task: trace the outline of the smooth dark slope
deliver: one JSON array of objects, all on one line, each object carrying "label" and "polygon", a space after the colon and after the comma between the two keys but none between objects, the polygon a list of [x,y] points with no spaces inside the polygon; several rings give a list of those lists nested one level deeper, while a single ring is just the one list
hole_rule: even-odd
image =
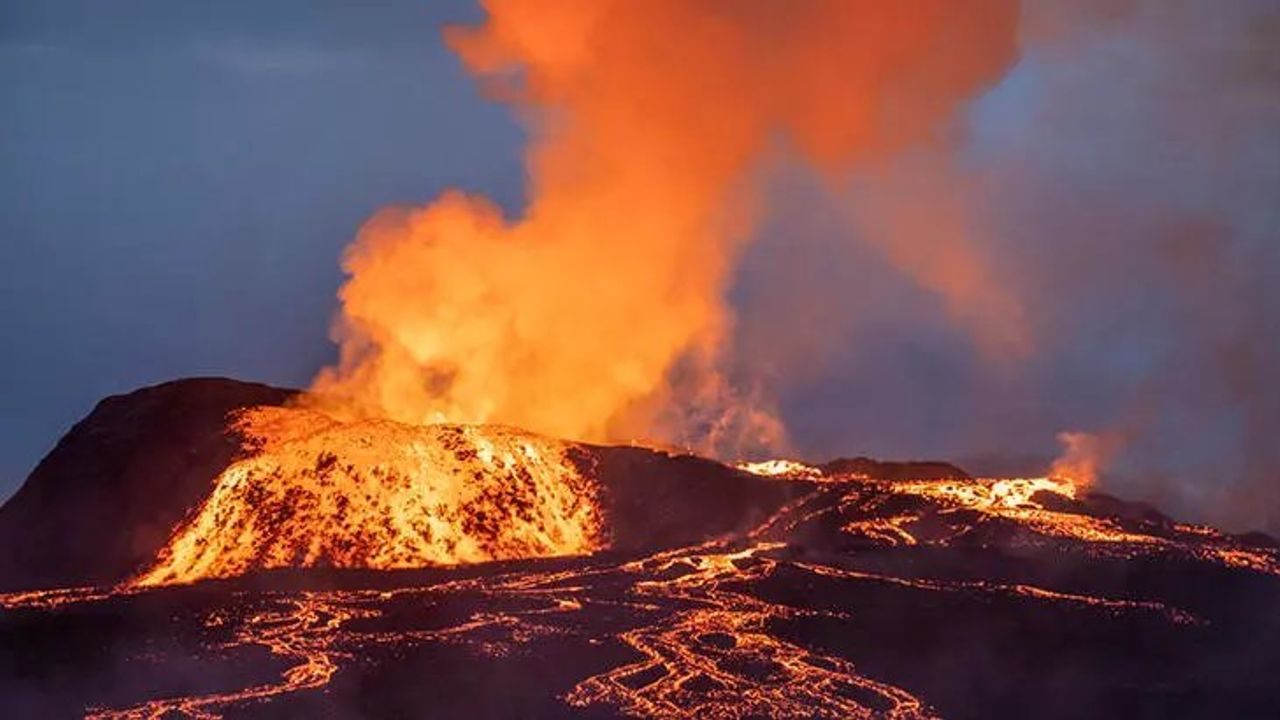
[{"label": "smooth dark slope", "polygon": [[223,378],[201,378],[173,381],[101,400],[91,413],[73,427],[35,469],[20,489],[0,510],[0,590],[110,582],[124,577],[154,556],[189,509],[204,497],[212,480],[242,448],[238,439],[226,431],[226,418],[229,412],[252,405],[282,405],[295,391]]}]

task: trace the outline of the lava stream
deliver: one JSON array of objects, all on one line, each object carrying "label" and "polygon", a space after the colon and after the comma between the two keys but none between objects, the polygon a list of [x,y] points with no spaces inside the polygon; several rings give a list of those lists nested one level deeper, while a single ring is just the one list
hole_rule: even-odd
[{"label": "lava stream", "polygon": [[[1170,523],[1136,524],[1085,513],[1087,503],[1069,482],[1050,478],[888,481],[859,476],[826,476],[815,482],[806,466],[779,463],[756,467],[779,483],[797,483],[791,499],[744,531],[686,546],[627,556],[585,556],[541,571],[538,565],[384,589],[235,592],[235,604],[209,613],[203,621],[211,633],[231,630],[231,640],[215,647],[224,653],[257,646],[290,663],[276,678],[234,690],[145,700],[118,709],[93,708],[91,718],[218,717],[221,713],[329,686],[332,679],[378,648],[406,649],[446,643],[492,659],[540,651],[538,643],[554,637],[579,647],[625,648],[630,657],[556,691],[568,709],[602,706],[627,714],[660,717],[934,717],[928,699],[864,671],[851,659],[784,638],[787,628],[808,620],[844,622],[861,611],[857,605],[802,606],[762,598],[761,587],[826,582],[845,588],[834,597],[859,597],[862,590],[939,594],[982,602],[1000,601],[1142,619],[1167,626],[1199,626],[1206,621],[1183,608],[1142,598],[1105,596],[1070,587],[1044,587],[1024,580],[934,578],[908,564],[894,573],[861,566],[865,559],[968,542],[984,523],[1012,525],[1022,547],[1065,548],[1095,557],[1134,558],[1162,553],[1244,572],[1280,575],[1275,550],[1250,546],[1210,528]],[[518,469],[518,457],[548,470],[547,480],[571,467],[559,446],[539,446],[520,434],[467,435],[466,430],[448,430],[467,441],[449,449],[457,460],[490,462],[509,478],[525,478],[535,489],[542,480]],[[71,606],[109,601],[131,602],[133,596],[183,591],[142,582],[113,587],[34,591],[0,596],[4,611],[58,612]],[[276,533],[265,545],[251,523],[226,527],[233,534],[208,536],[221,543],[248,538],[252,552],[231,557],[255,559],[289,545]],[[214,505],[250,498],[219,485],[220,490],[176,536],[171,548],[182,545]],[[309,458],[314,448],[302,437],[253,457]],[[332,481],[355,493],[365,487],[347,476],[326,482],[324,473],[309,472],[303,480],[324,489]],[[596,630],[588,619],[617,611],[626,619],[621,629]],[[434,607],[470,608],[462,617],[441,616],[442,625],[423,628],[417,622],[437,622]],[[157,567],[239,569],[240,564],[174,565],[172,548]],[[389,613],[392,606],[421,619],[397,628]],[[384,557],[371,546],[360,554],[327,556],[365,561]],[[319,510],[307,510],[309,519],[333,519]],[[440,479],[429,474],[415,476],[420,483]],[[315,437],[336,437],[323,426]]]}]

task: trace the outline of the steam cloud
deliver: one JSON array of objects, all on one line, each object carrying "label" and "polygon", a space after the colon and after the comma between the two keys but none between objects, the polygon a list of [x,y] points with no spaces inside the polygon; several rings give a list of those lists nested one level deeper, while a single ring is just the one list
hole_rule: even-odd
[{"label": "steam cloud", "polygon": [[509,219],[485,199],[450,193],[425,208],[388,210],[368,223],[344,260],[351,278],[341,291],[340,364],[318,376],[313,389],[352,407],[406,421],[502,422],[563,437],[592,440],[658,439],[733,454],[780,443],[782,432],[763,395],[723,374],[731,351],[732,314],[725,298],[738,261],[765,209],[758,182],[766,155],[784,150],[834,176],[926,137],[965,100],[999,78],[1015,57],[1016,2],[989,0],[961,5],[945,0],[892,3],[826,0],[786,6],[771,2],[489,1],[483,26],[450,29],[446,37],[468,66],[526,118],[533,137],[526,156],[530,201],[522,218]]},{"label": "steam cloud", "polygon": [[361,412],[411,421],[492,421],[582,440],[663,440],[728,455],[784,443],[784,425],[796,452],[819,457],[849,451],[964,459],[1016,447],[1038,458],[988,458],[987,466],[1034,464],[1043,472],[1062,429],[1093,439],[1103,487],[1154,499],[1182,517],[1279,531],[1280,398],[1272,379],[1280,365],[1278,212],[1280,192],[1280,13],[1268,0],[1213,4],[1193,0],[920,2],[490,2],[486,23],[446,34],[466,65],[527,122],[529,205],[512,219],[484,199],[452,193],[423,208],[388,209],[369,222],[345,257],[340,363],[319,375],[313,388]]},{"label": "steam cloud", "polygon": [[[1091,432],[1102,489],[1149,499],[1178,516],[1244,529],[1280,530],[1280,394],[1273,379],[1280,364],[1280,243],[1280,138],[1280,6],[1264,0],[1212,5],[1192,0],[1066,3],[1027,0],[1019,22],[1020,60],[997,88],[956,115],[953,132],[854,173],[836,197],[794,165],[775,195],[782,206],[743,271],[738,342],[751,350],[744,361],[769,378],[790,378],[781,413],[802,451],[817,456],[853,447],[885,455],[926,454],[955,458],[973,470],[1043,473],[1059,430]],[[821,333],[785,333],[800,317],[813,319]],[[796,279],[815,270],[821,281],[803,286]],[[1039,457],[989,457],[1030,451]]]}]

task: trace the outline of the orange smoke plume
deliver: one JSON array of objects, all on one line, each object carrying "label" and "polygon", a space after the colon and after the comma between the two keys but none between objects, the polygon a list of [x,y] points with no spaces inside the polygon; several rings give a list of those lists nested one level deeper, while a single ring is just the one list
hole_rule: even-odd
[{"label": "orange smoke plume", "polygon": [[1057,437],[1063,448],[1062,453],[1052,462],[1048,477],[1070,481],[1079,490],[1087,489],[1096,485],[1102,468],[1113,458],[1121,442],[1121,438],[1117,433],[1099,434],[1084,432],[1061,432]]},{"label": "orange smoke plume", "polygon": [[582,473],[571,457],[572,444],[507,429],[450,425],[410,426],[379,420],[343,423],[307,409],[256,407],[237,414],[233,427],[252,449],[217,476],[210,494],[175,532],[153,565],[133,580],[138,585],[159,585],[241,575],[249,571],[286,567],[324,567],[393,569],[587,553],[604,545],[595,478]]},{"label": "orange smoke plume", "polygon": [[959,103],[998,77],[1016,54],[1017,0],[883,2],[834,0],[789,4],[748,0],[725,2],[566,0],[538,2],[487,0],[488,19],[478,27],[447,29],[446,38],[470,70],[517,110],[529,128],[527,209],[514,219],[485,199],[451,191],[424,208],[383,210],[367,223],[343,260],[350,279],[341,290],[340,363],[319,373],[311,389],[355,413],[411,422],[498,422],[560,437],[598,441],[642,438],[691,445],[706,452],[732,452],[778,441],[782,430],[762,396],[737,389],[724,373],[733,320],[725,299],[738,260],[765,208],[758,185],[765,154],[791,151],[832,177],[859,162],[892,152],[932,131]]}]

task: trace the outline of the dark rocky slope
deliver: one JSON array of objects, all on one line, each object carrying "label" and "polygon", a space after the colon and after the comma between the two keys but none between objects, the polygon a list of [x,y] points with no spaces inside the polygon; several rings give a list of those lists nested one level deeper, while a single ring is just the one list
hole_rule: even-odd
[{"label": "dark rocky slope", "polygon": [[43,587],[109,582],[123,577],[154,557],[184,514],[208,492],[210,482],[242,448],[238,439],[226,431],[226,416],[234,410],[253,405],[281,405],[294,391],[222,378],[201,378],[174,381],[103,399],[88,416],[75,425],[33,471],[19,491],[0,508],[0,588]]},{"label": "dark rocky slope", "polygon": [[[0,591],[108,583],[123,580],[154,559],[177,525],[211,492],[213,480],[245,449],[244,441],[228,428],[229,415],[242,407],[283,405],[298,392],[223,378],[182,379],[104,399],[65,435],[0,512]],[[670,547],[737,530],[761,519],[799,491],[796,487],[762,480],[709,460],[634,447],[581,446],[577,456],[599,481],[612,546],[624,550]]]},{"label": "dark rocky slope", "polygon": [[[597,475],[615,547],[599,554],[398,571],[289,569],[161,588],[116,587],[0,594],[0,715],[7,717],[268,717],[619,717],[1274,718],[1280,700],[1280,552],[1266,535],[1233,536],[1172,520],[1150,507],[1102,495],[1057,492],[1048,480],[975,480],[950,465],[843,460],[770,481],[706,460],[632,448],[582,447],[581,461]],[[120,579],[148,555],[240,448],[225,432],[225,413],[244,404],[284,403],[289,392],[213,379],[173,383],[106,401],[64,439],[0,516],[12,585],[76,585]]]}]

